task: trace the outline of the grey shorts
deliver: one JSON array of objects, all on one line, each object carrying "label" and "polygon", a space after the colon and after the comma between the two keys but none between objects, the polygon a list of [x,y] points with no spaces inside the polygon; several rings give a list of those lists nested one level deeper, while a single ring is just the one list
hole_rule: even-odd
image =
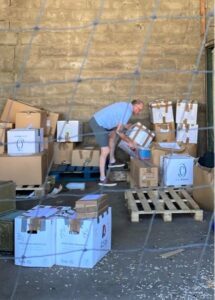
[{"label": "grey shorts", "polygon": [[108,130],[99,125],[96,121],[94,117],[92,117],[89,122],[89,126],[90,126],[95,136],[96,141],[99,146],[101,147],[105,147],[109,146],[109,133],[112,132]]}]

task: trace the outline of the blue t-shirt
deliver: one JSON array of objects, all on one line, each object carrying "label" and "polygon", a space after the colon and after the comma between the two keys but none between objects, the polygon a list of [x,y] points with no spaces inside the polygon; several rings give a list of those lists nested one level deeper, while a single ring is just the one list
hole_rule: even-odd
[{"label": "blue t-shirt", "polygon": [[112,104],[105,107],[99,111],[94,114],[94,117],[97,123],[104,128],[109,130],[114,128],[118,126],[120,124],[126,125],[128,121],[132,115],[133,109],[132,104],[127,102],[119,102]]}]

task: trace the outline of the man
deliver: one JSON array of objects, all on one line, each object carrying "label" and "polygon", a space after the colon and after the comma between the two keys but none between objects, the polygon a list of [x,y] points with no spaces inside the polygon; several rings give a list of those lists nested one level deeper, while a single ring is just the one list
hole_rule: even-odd
[{"label": "man", "polygon": [[130,103],[126,102],[118,102],[105,107],[99,111],[95,113],[91,119],[90,118],[89,124],[101,149],[99,166],[100,170],[100,181],[99,185],[106,186],[113,186],[117,183],[110,183],[106,177],[105,172],[106,161],[109,154],[109,168],[118,167],[124,166],[124,164],[118,164],[115,159],[114,153],[115,149],[116,134],[123,140],[128,143],[129,147],[136,148],[136,143],[123,133],[123,129],[130,126],[126,124],[132,115],[132,114],[136,115],[140,113],[143,109],[144,105],[143,101],[139,100],[134,100]]}]

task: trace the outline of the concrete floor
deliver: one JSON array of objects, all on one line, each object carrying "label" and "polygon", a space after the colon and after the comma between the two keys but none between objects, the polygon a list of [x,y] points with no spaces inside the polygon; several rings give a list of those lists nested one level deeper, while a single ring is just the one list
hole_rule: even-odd
[{"label": "concrete floor", "polygon": [[[120,183],[118,187],[110,192],[107,188],[102,192],[108,193],[112,210],[112,250],[92,269],[85,269],[56,266],[49,268],[31,268],[14,266],[13,257],[7,256],[0,256],[0,299],[21,299],[36,299],[40,300],[57,299],[72,299],[76,300],[105,299],[109,300],[120,299],[205,299],[214,299],[214,240],[213,231],[209,230],[209,224],[212,216],[211,212],[205,212],[203,222],[195,221],[192,215],[181,215],[173,216],[173,222],[165,223],[160,216],[146,216],[138,223],[131,223],[125,203],[123,189],[127,188],[127,183]],[[71,196],[71,192],[66,191],[55,198],[47,199],[41,203],[45,204],[60,205],[64,204],[74,206],[74,201],[78,199],[83,192],[77,192],[77,196]],[[18,201],[17,209],[28,209],[37,204],[38,200]],[[87,183],[86,193],[100,191],[96,183]],[[177,249],[183,249],[182,252],[168,258],[162,258],[161,255]]]}]

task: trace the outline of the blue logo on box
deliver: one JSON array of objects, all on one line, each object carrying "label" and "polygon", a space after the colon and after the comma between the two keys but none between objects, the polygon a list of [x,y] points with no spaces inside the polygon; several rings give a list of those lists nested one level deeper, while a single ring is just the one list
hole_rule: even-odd
[{"label": "blue logo on box", "polygon": [[178,172],[179,170],[178,175],[180,177],[185,177],[187,173],[187,169],[185,165],[185,163],[184,165],[183,163],[179,165],[179,169]]}]

